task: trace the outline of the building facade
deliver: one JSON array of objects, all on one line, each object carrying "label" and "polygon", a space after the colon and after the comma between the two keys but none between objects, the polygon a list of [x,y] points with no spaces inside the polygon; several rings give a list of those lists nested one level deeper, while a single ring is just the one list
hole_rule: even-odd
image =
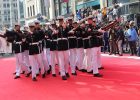
[{"label": "building facade", "polygon": [[49,9],[51,1],[50,3],[51,0],[49,1],[50,0],[25,0],[25,15],[24,13],[25,17],[25,23],[27,24],[33,22],[35,20],[40,20],[42,22],[47,21],[44,19],[50,19],[50,10]]},{"label": "building facade", "polygon": [[77,10],[83,8],[92,7],[94,9],[100,9],[100,0],[76,0],[76,8]]},{"label": "building facade", "polygon": [[140,11],[140,0],[108,0],[108,6],[113,6],[113,3],[117,3],[120,4],[121,2],[122,7],[120,7],[121,13],[120,11],[121,15],[135,14],[139,13]]},{"label": "building facade", "polygon": [[19,9],[19,4],[18,0],[0,0],[0,29],[4,28],[2,27],[7,27],[8,28],[13,27],[15,23],[18,23],[20,18],[19,19],[19,14],[18,7]]},{"label": "building facade", "polygon": [[[58,15],[62,15],[66,17],[70,15],[68,14],[70,14],[74,11],[71,10],[73,10],[72,6],[73,7],[72,5],[74,1],[75,3],[75,0],[54,0],[54,6],[55,8],[54,7],[55,11],[55,17],[60,16]],[[75,8],[75,7],[74,6],[74,8]],[[53,0],[52,0],[52,1],[53,1]]]},{"label": "building facade", "polygon": [[25,15],[24,13],[25,17],[25,22],[26,24],[30,23],[35,20],[36,20],[36,18],[37,14],[41,13],[40,4],[41,3],[37,1],[39,0],[25,0]]},{"label": "building facade", "polygon": [[25,17],[24,13],[25,15],[24,10],[24,4],[25,6],[24,0],[19,0],[19,11],[20,17],[19,15],[20,19],[20,24],[21,26],[25,25]]}]

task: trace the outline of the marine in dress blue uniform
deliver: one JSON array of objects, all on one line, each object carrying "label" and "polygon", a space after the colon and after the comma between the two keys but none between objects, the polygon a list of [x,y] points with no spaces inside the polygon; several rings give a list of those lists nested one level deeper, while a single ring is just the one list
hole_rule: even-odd
[{"label": "marine in dress blue uniform", "polygon": [[69,58],[68,60],[69,56],[69,51],[68,36],[68,30],[67,26],[64,22],[63,17],[59,16],[61,17],[58,17],[59,22],[58,31],[58,40],[57,38],[58,42],[58,57],[60,69],[59,67],[60,71],[60,73],[62,77],[62,80],[67,80],[67,79],[69,76],[68,72],[69,62]]},{"label": "marine in dress blue uniform", "polygon": [[68,27],[67,25],[68,29],[69,32],[68,35],[69,51],[69,58],[71,70],[72,75],[77,75],[76,70],[76,56],[77,58],[76,52],[77,44],[77,40],[76,36],[73,31],[71,33],[71,31],[74,27],[73,28],[73,24],[76,24],[74,23],[73,22],[72,18],[68,18]]},{"label": "marine in dress blue uniform", "polygon": [[38,66],[39,65],[41,70],[42,78],[45,78],[46,74],[45,73],[45,68],[43,62],[42,64],[43,59],[42,59],[40,43],[39,41],[42,39],[40,33],[35,30],[35,26],[32,22],[29,26],[30,30],[30,34],[28,35],[27,40],[29,44],[29,55],[30,63],[32,67],[32,79],[33,81],[37,81],[36,76],[37,72],[36,69],[37,71],[37,66],[36,62],[38,62]]}]

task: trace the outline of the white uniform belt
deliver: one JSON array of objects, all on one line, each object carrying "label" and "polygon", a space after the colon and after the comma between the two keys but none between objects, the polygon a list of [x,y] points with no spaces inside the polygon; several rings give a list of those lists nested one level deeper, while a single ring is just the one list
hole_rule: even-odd
[{"label": "white uniform belt", "polygon": [[80,38],[76,38],[78,39],[82,39],[82,37],[78,37]]},{"label": "white uniform belt", "polygon": [[67,40],[67,38],[59,38],[56,40]]},{"label": "white uniform belt", "polygon": [[49,37],[47,40],[49,40],[50,41]]},{"label": "white uniform belt", "polygon": [[91,38],[93,36],[90,36],[87,38]]},{"label": "white uniform belt", "polygon": [[30,45],[39,45],[39,42],[33,42],[35,43],[30,43]]},{"label": "white uniform belt", "polygon": [[76,38],[75,36],[70,36],[72,37],[68,37],[69,39]]},{"label": "white uniform belt", "polygon": [[57,41],[57,39],[53,40],[50,41],[58,42]]},{"label": "white uniform belt", "polygon": [[90,38],[88,36],[87,38],[83,38],[83,40],[86,40]]},{"label": "white uniform belt", "polygon": [[15,44],[22,44],[22,42],[15,42]]},{"label": "white uniform belt", "polygon": [[41,41],[38,42],[41,43],[42,43],[42,39]]}]

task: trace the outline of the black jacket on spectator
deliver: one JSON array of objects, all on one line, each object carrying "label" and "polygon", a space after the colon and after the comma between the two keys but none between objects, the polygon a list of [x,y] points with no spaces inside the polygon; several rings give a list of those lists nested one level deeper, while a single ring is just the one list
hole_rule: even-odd
[{"label": "black jacket on spectator", "polygon": [[117,32],[117,40],[119,41],[120,40],[124,40],[124,36],[125,38],[123,29],[118,29]]}]

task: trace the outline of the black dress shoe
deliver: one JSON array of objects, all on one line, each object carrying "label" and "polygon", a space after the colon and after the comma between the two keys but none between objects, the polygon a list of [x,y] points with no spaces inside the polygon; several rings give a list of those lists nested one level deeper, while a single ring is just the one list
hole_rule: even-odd
[{"label": "black dress shoe", "polygon": [[103,77],[103,75],[102,75],[98,73],[99,74],[94,74],[94,77]]},{"label": "black dress shoe", "polygon": [[66,76],[62,76],[62,80],[67,80],[67,77]]},{"label": "black dress shoe", "polygon": [[41,72],[41,68],[39,68],[39,72]]},{"label": "black dress shoe", "polygon": [[70,77],[69,73],[66,73],[66,77],[69,78]]},{"label": "black dress shoe", "polygon": [[43,75],[42,73],[42,78],[45,78],[46,76],[45,72]]},{"label": "black dress shoe", "polygon": [[51,72],[52,67],[53,66],[49,65],[49,71],[48,69],[47,74],[50,74]]},{"label": "black dress shoe", "polygon": [[16,73],[17,72],[12,73],[15,75]]},{"label": "black dress shoe", "polygon": [[99,67],[101,68],[97,68],[100,70],[104,69],[104,67]]},{"label": "black dress shoe", "polygon": [[76,71],[75,73],[72,73],[72,75],[77,76],[77,75]]},{"label": "black dress shoe", "polygon": [[93,70],[92,70],[89,72],[86,73],[93,74]]},{"label": "black dress shoe", "polygon": [[25,74],[25,71],[22,71],[21,74]]},{"label": "black dress shoe", "polygon": [[58,64],[55,64],[55,66],[58,66]]},{"label": "black dress shoe", "polygon": [[20,78],[20,76],[15,76],[14,79],[16,79]]},{"label": "black dress shoe", "polygon": [[78,69],[77,65],[76,67],[75,67],[77,71]]},{"label": "black dress shoe", "polygon": [[31,79],[33,80],[31,81],[37,81],[36,77],[35,77]]},{"label": "black dress shoe", "polygon": [[29,77],[31,73],[31,72],[27,74],[26,77]]},{"label": "black dress shoe", "polygon": [[119,54],[119,56],[123,56],[123,54]]},{"label": "black dress shoe", "polygon": [[112,53],[109,53],[109,55],[112,55]]},{"label": "black dress shoe", "polygon": [[32,68],[30,65],[29,67],[30,71]]},{"label": "black dress shoe", "polygon": [[52,74],[53,77],[56,77],[56,74]]},{"label": "black dress shoe", "polygon": [[87,72],[88,71],[84,69],[80,70],[83,72]]},{"label": "black dress shoe", "polygon": [[39,76],[39,74],[36,74],[36,76]]}]

